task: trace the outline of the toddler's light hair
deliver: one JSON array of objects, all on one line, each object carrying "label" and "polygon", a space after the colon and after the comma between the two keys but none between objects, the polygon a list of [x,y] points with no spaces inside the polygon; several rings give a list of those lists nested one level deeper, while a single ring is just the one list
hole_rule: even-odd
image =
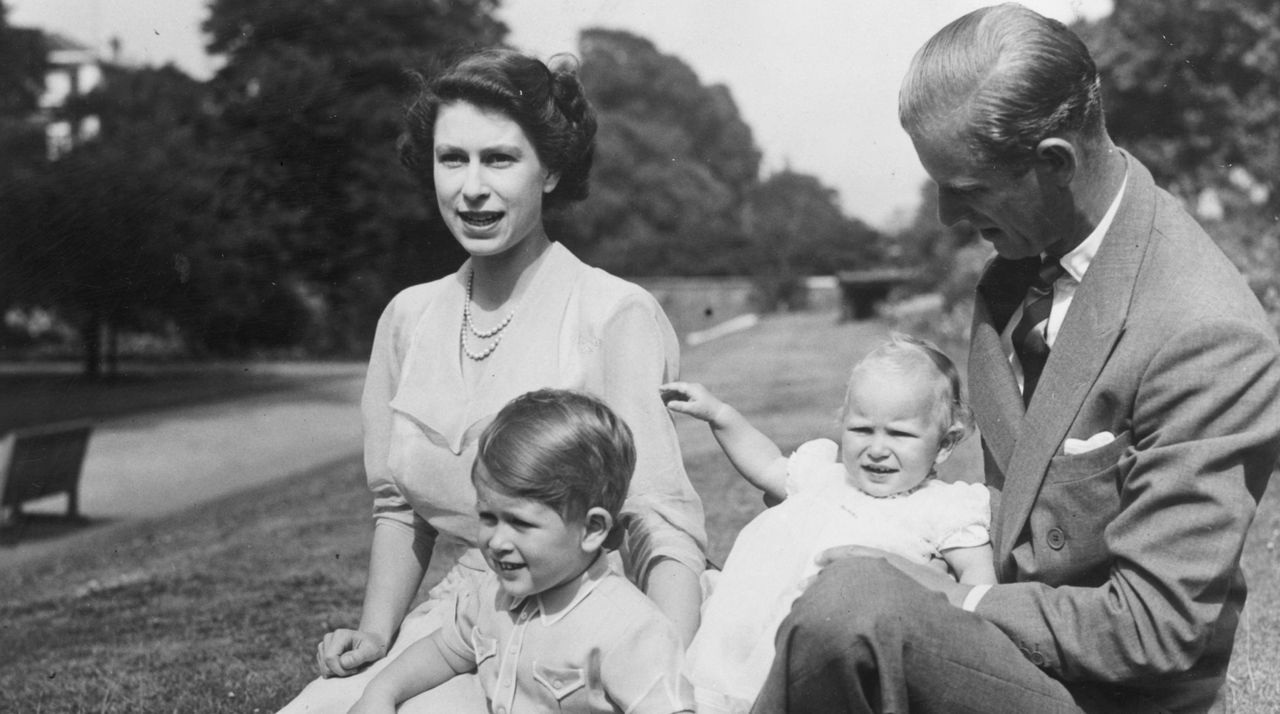
[{"label": "toddler's light hair", "polygon": [[959,371],[952,360],[933,343],[907,334],[891,333],[890,339],[870,352],[853,366],[846,387],[845,403],[841,413],[847,412],[850,395],[855,379],[862,373],[877,367],[888,367],[901,373],[921,372],[932,373],[934,380],[935,418],[943,438],[943,445],[955,445],[969,434],[973,426],[972,412],[964,396]]}]

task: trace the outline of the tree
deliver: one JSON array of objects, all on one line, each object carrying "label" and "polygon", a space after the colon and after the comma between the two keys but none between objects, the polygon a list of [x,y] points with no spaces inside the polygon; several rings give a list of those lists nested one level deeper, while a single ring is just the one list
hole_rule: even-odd
[{"label": "tree", "polygon": [[1201,213],[1202,222],[1243,273],[1280,328],[1280,185],[1276,176],[1280,161],[1280,6],[1271,0],[1116,0],[1113,14],[1079,30],[1093,51],[1102,74],[1107,121],[1112,137],[1150,167],[1157,180],[1197,209],[1202,198],[1214,198],[1223,210]]},{"label": "tree", "polygon": [[82,143],[64,157],[31,167],[9,189],[0,212],[0,221],[10,232],[0,249],[0,262],[9,268],[9,303],[56,308],[62,316],[80,325],[85,348],[85,371],[90,377],[100,373],[103,350],[100,334],[114,335],[120,327],[161,327],[166,319],[181,313],[181,298],[191,277],[186,246],[206,243],[212,228],[208,215],[213,177],[194,135],[203,95],[199,84],[171,66],[155,70],[109,69],[103,86],[86,97],[71,101],[62,112],[71,119],[92,114],[103,120],[100,137]]},{"label": "tree", "polygon": [[239,222],[258,226],[262,253],[275,263],[278,279],[309,313],[306,345],[313,350],[349,352],[361,350],[371,336],[377,315],[395,289],[454,270],[460,260],[456,246],[438,221],[431,220],[435,209],[399,164],[395,146],[405,101],[414,86],[405,69],[427,66],[438,53],[463,44],[495,44],[505,36],[506,27],[494,18],[498,0],[333,0],[321,3],[310,0],[213,0],[206,28],[210,52],[226,56],[226,64],[214,79],[227,144],[242,158],[228,177],[240,192]]},{"label": "tree", "polygon": [[787,169],[774,174],[751,189],[745,225],[752,245],[752,270],[770,306],[779,304],[794,305],[804,298],[801,283],[804,276],[818,274],[830,275],[843,270],[884,264],[880,234],[862,222],[845,216],[838,205],[836,192],[812,176]]},{"label": "tree", "polygon": [[[7,22],[8,7],[0,0],[0,196],[4,195],[2,189],[19,181],[22,170],[42,158],[44,150],[44,136],[39,126],[30,120],[37,109],[38,99],[43,87],[46,62],[45,39],[40,30],[12,27]],[[4,275],[0,271],[0,284]]]},{"label": "tree", "polygon": [[682,60],[660,53],[650,41],[622,31],[595,29],[581,33],[582,77],[588,96],[599,113],[599,130],[590,199],[554,226],[561,239],[595,265],[627,275],[680,274],[745,274],[749,269],[744,250],[748,246],[742,223],[748,193],[757,182],[760,154],[726,87],[704,85]]},{"label": "tree", "polygon": [[[1238,193],[1241,182],[1250,190],[1257,182],[1266,187],[1272,212],[1280,211],[1276,171],[1280,164],[1280,5],[1270,0],[1116,0],[1112,15],[1080,28],[1105,78],[1103,85],[1108,127],[1116,141],[1131,150],[1150,167],[1158,182],[1192,200],[1206,187]],[[1248,172],[1247,180],[1239,174],[1239,167]]]},{"label": "tree", "polygon": [[42,91],[46,61],[43,33],[35,29],[10,27],[7,20],[8,6],[0,0],[0,117],[15,117],[24,118],[36,109],[39,96]]}]

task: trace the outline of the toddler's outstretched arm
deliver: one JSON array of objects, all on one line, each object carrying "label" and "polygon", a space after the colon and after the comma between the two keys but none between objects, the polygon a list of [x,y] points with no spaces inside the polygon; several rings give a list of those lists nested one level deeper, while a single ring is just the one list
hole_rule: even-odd
[{"label": "toddler's outstretched arm", "polygon": [[749,423],[736,409],[715,397],[701,383],[673,382],[661,385],[660,390],[664,402],[670,410],[688,415],[706,422],[710,425],[713,434],[732,463],[745,479],[765,492],[767,500],[780,501],[786,498],[785,485],[787,461],[776,444]]}]

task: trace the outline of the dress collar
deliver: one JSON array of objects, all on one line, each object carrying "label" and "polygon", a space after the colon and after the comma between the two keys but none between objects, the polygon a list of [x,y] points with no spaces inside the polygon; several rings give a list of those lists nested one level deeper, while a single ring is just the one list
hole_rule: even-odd
[{"label": "dress collar", "polygon": [[559,386],[559,328],[575,285],[575,276],[586,266],[558,243],[553,243],[529,283],[517,313],[508,327],[502,346],[482,363],[487,372],[473,385],[463,378],[459,342],[470,260],[445,280],[439,296],[418,316],[391,407],[415,421],[430,441],[458,455],[474,443],[493,416],[509,399],[526,390],[528,385]]}]

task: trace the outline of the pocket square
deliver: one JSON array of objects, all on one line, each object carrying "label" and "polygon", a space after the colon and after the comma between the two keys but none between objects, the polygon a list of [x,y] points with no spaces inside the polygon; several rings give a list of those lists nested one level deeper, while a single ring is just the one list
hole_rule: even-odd
[{"label": "pocket square", "polygon": [[1102,431],[1084,440],[1068,438],[1064,441],[1063,448],[1065,455],[1074,455],[1083,454],[1092,451],[1108,444],[1115,440],[1115,435],[1108,431]]}]

